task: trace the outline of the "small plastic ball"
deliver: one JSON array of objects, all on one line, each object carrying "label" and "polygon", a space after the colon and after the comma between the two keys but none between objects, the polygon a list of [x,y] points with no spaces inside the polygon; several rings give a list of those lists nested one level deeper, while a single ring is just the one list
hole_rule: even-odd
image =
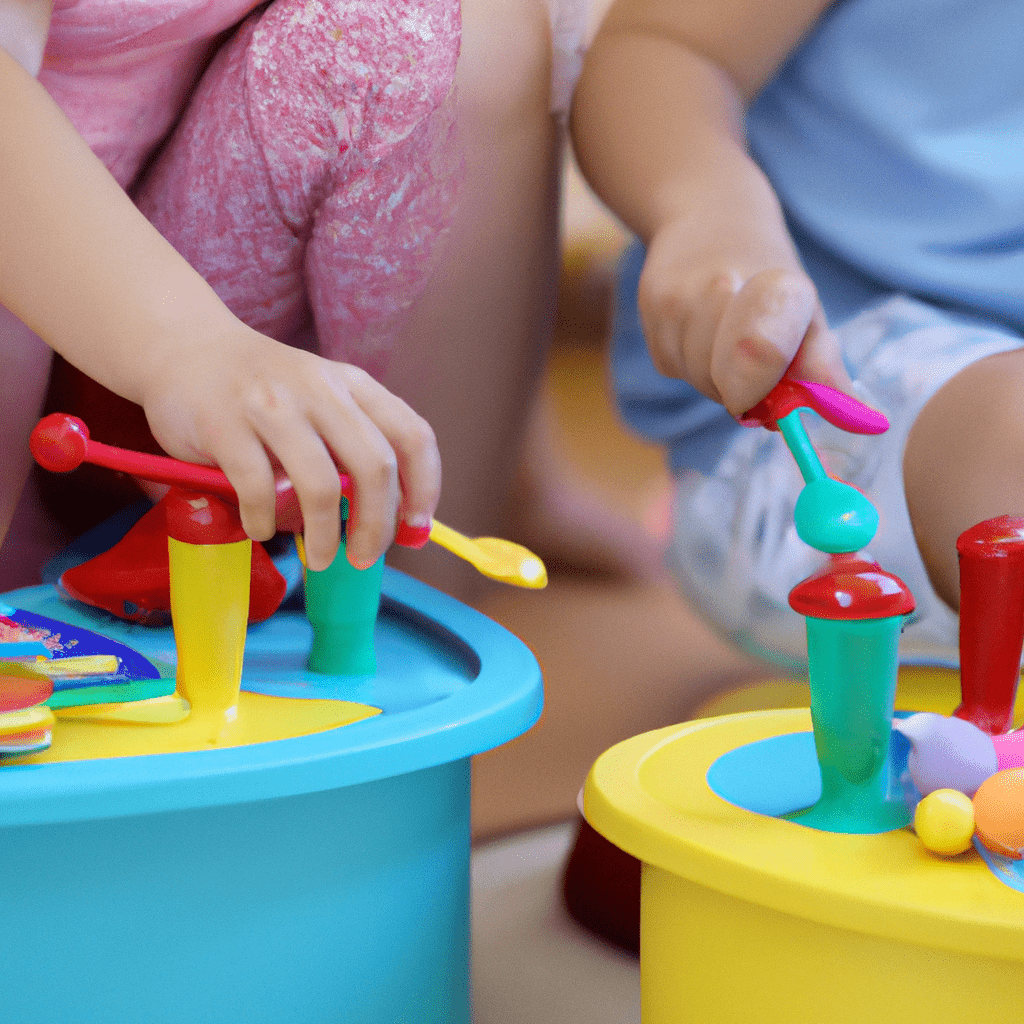
[{"label": "small plastic ball", "polygon": [[1024,847],[1024,768],[1014,768],[998,772],[982,783],[974,797],[974,810],[978,837],[989,850],[1014,859],[1021,859],[1021,852]]},{"label": "small plastic ball", "polygon": [[918,803],[914,820],[914,828],[926,849],[941,856],[953,856],[964,852],[970,848],[975,828],[974,809],[970,798],[956,790],[940,789],[932,792]]},{"label": "small plastic ball", "polygon": [[996,750],[992,738],[970,722],[932,713],[918,713],[907,718],[894,720],[893,727],[909,739],[912,746],[908,759],[908,770],[917,789],[924,796],[938,789],[954,789],[972,797],[982,782],[998,770]]},{"label": "small plastic ball", "polygon": [[37,462],[44,468],[53,472],[63,473],[70,472],[80,466],[88,454],[89,440],[88,428],[82,420],[66,414],[54,413],[41,420],[33,430],[30,439],[30,451]]}]

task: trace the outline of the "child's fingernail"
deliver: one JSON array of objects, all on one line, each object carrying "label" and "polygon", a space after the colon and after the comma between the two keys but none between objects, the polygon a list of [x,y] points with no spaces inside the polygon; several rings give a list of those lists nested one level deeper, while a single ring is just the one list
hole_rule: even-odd
[{"label": "child's fingernail", "polygon": [[350,564],[357,570],[363,571],[369,568],[375,564],[376,559],[366,560],[366,558],[350,552],[348,556]]},{"label": "child's fingernail", "polygon": [[418,529],[429,527],[432,521],[432,517],[428,514],[418,513],[404,516],[404,520],[410,527]]}]

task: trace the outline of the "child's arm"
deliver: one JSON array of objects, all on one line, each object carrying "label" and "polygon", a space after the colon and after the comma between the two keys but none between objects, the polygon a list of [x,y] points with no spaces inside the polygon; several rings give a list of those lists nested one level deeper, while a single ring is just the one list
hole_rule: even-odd
[{"label": "child's arm", "polygon": [[764,86],[831,0],[791,0],[765,5],[762,0],[616,0],[590,49],[574,102],[572,129],[580,164],[598,193],[649,246],[640,287],[640,309],[653,359],[660,372],[685,379],[738,415],[762,399],[792,363],[794,374],[848,389],[849,382],[811,282],[802,269],[772,187],[744,150],[743,106]]},{"label": "child's arm", "polygon": [[220,465],[239,494],[243,524],[250,536],[266,540],[274,531],[273,456],[294,481],[306,523],[306,550],[311,568],[324,568],[338,546],[340,494],[334,458],[352,475],[359,498],[347,553],[355,565],[371,564],[391,541],[398,513],[414,524],[429,522],[440,492],[440,462],[432,431],[422,419],[363,372],[277,343],[237,321],[206,283],[146,221],[39,84],[6,50],[0,47],[0,301],[72,363],[115,392],[143,406],[157,440],[175,457]]}]

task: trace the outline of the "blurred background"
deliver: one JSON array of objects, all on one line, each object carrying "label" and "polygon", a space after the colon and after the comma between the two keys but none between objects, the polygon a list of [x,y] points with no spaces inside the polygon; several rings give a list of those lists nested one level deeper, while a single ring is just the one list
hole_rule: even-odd
[{"label": "blurred background", "polygon": [[616,264],[629,235],[588,189],[568,154],[563,178],[563,254],[555,336],[543,381],[541,450],[549,450],[549,470],[568,483],[594,523],[605,522],[609,532],[604,550],[589,549],[585,540],[560,563],[551,563],[549,587],[542,593],[495,587],[485,593],[477,606],[526,641],[540,660],[545,679],[545,711],[538,725],[516,741],[474,759],[473,972],[475,1024],[634,1024],[640,1020],[639,960],[590,933],[568,915],[562,899],[563,872],[580,829],[575,800],[592,762],[609,746],[632,735],[692,717],[707,702],[765,676],[765,670],[725,645],[684,604],[659,564],[670,483],[660,450],[627,433],[617,418],[606,372]]}]

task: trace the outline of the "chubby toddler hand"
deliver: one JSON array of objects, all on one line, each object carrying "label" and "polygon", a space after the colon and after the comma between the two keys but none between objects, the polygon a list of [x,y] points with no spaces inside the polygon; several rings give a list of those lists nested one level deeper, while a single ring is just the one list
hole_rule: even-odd
[{"label": "chubby toddler hand", "polygon": [[237,322],[184,348],[169,345],[149,369],[142,403],[155,438],[170,455],[184,460],[219,465],[238,494],[243,528],[255,540],[268,540],[275,532],[275,470],[283,470],[293,483],[302,510],[307,567],[316,570],[327,568],[336,553],[340,538],[340,467],[352,477],[355,495],[348,528],[347,555],[351,564],[362,569],[374,563],[392,542],[399,517],[414,527],[429,525],[440,494],[440,458],[434,434],[425,421],[361,369],[283,345]]},{"label": "chubby toddler hand", "polygon": [[712,231],[694,232],[692,225],[676,221],[661,228],[650,242],[639,286],[639,306],[645,334],[655,367],[664,375],[682,379],[738,416],[758,404],[789,369],[791,376],[817,381],[849,393],[851,386],[836,339],[829,328],[813,284],[803,270],[788,239],[767,239],[755,229],[729,223],[727,218]]}]

